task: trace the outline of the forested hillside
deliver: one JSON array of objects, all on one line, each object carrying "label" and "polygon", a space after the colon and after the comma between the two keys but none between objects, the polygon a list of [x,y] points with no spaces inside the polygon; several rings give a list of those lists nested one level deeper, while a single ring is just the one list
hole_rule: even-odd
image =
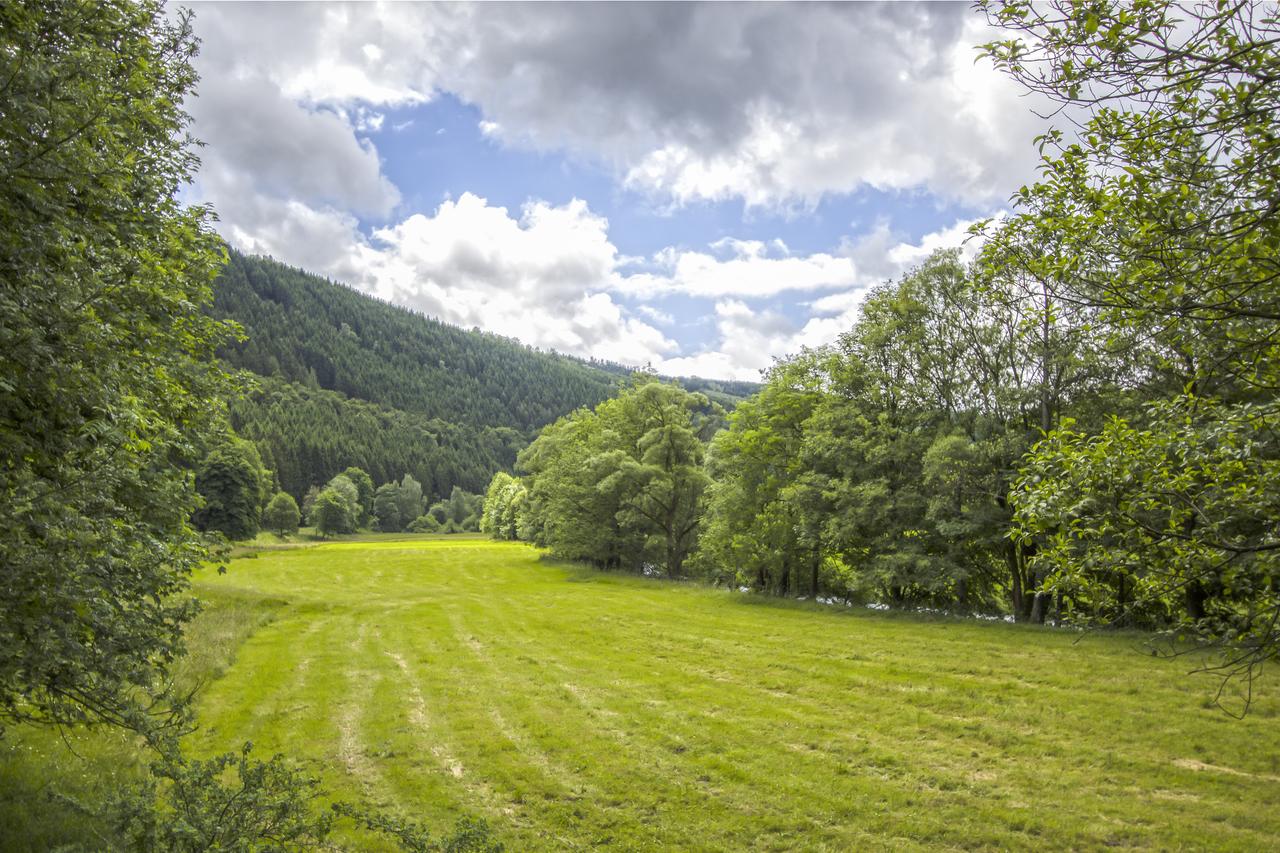
[{"label": "forested hillside", "polygon": [[232,365],[265,376],[332,391],[385,406],[455,423],[533,430],[582,405],[594,405],[608,397],[618,382],[615,376],[569,358],[540,351],[498,336],[465,330],[423,316],[270,259],[246,256],[233,251],[215,286],[214,315],[235,320],[244,328],[246,339],[221,351]]},{"label": "forested hillside", "polygon": [[265,465],[276,473],[280,488],[300,498],[307,488],[352,465],[364,469],[379,483],[397,480],[407,472],[420,482],[428,495],[447,495],[455,484],[473,493],[483,490],[494,470],[510,468],[519,449],[525,444],[524,433],[509,427],[474,427],[391,408],[327,391],[269,378],[262,380],[260,390],[231,406],[232,422],[238,433],[259,445]]},{"label": "forested hillside", "polygon": [[[231,405],[235,430],[258,445],[267,467],[276,472],[281,488],[300,498],[307,489],[349,466],[358,466],[382,483],[411,473],[429,495],[447,496],[455,485],[472,492],[481,491],[495,470],[511,468],[516,454],[539,428],[578,408],[594,406],[612,395],[633,369],[614,363],[591,363],[535,349],[500,336],[457,328],[268,258],[246,256],[234,251],[215,284],[213,316],[235,320],[244,330],[245,340],[225,345],[219,353],[230,364],[263,377],[259,390]],[[682,382],[727,407],[756,390],[755,383],[689,379]]]}]

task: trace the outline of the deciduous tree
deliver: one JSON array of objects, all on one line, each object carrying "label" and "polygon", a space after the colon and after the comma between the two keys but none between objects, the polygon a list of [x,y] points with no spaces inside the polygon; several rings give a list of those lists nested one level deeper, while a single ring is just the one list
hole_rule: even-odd
[{"label": "deciduous tree", "polygon": [[230,386],[212,353],[232,330],[202,313],[223,254],[205,210],[178,201],[196,163],[182,104],[197,79],[190,60],[197,47],[185,13],[167,18],[158,2],[14,1],[0,11],[0,382],[0,717],[11,719],[116,721],[137,727],[144,723],[139,705],[179,650],[182,627],[195,607],[184,591],[189,572],[206,554],[189,521],[197,503],[192,473],[221,428],[219,399]]},{"label": "deciduous tree", "polygon": [[296,502],[292,496],[285,492],[279,492],[272,499],[263,514],[263,525],[283,537],[297,533],[301,519],[301,515]]},{"label": "deciduous tree", "polygon": [[1093,427],[1066,425],[1037,449],[1016,494],[1025,540],[1041,548],[1035,559],[1062,589],[1097,602],[1104,587],[1114,591],[1101,612],[1113,615],[1120,601],[1148,612],[1173,604],[1172,591],[1184,592],[1173,627],[1224,649],[1226,671],[1246,673],[1280,653],[1280,604],[1270,592],[1280,580],[1280,547],[1274,522],[1280,502],[1273,470],[1280,453],[1280,310],[1280,143],[1280,20],[1271,4],[1239,2],[1185,4],[1100,2],[983,4],[993,22],[1011,31],[1009,38],[986,45],[987,53],[1018,82],[1058,103],[1058,124],[1042,137],[1042,179],[1016,194],[1017,214],[991,234],[991,253],[1009,257],[1008,246],[1035,245],[1040,251],[1021,254],[1019,269],[1038,280],[1054,282],[1061,300],[1093,308],[1109,332],[1145,340],[1152,358],[1131,367],[1127,384],[1150,403]]}]

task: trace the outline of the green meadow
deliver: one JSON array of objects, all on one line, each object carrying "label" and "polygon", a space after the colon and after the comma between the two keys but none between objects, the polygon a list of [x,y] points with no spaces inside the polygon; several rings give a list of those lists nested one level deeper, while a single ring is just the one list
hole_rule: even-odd
[{"label": "green meadow", "polygon": [[[203,683],[193,751],[214,754],[252,740],[261,758],[279,750],[305,763],[336,795],[367,800],[445,828],[463,813],[486,817],[509,849],[733,850],[979,848],[1274,849],[1280,842],[1280,703],[1270,682],[1243,721],[1212,705],[1215,682],[1186,674],[1193,662],[1152,657],[1135,634],[1091,634],[776,601],[720,590],[598,573],[545,559],[531,546],[471,538],[369,537],[363,540],[257,552],[196,577],[196,590],[210,604],[192,630],[187,678]],[[42,849],[75,827],[42,792],[61,779],[90,798],[135,771],[128,743],[76,732],[57,735],[18,728],[0,740],[0,818],[9,849]],[[354,849],[378,849],[367,839],[341,836]]]}]

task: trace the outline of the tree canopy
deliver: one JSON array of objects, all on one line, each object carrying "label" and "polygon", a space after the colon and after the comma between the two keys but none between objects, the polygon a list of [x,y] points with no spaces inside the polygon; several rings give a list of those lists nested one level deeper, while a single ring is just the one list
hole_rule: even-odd
[{"label": "tree canopy", "polygon": [[196,79],[190,60],[197,46],[185,14],[167,18],[158,2],[8,2],[0,13],[0,66],[4,103],[0,115],[0,500],[0,714],[10,719],[103,719],[138,725],[138,688],[150,688],[180,649],[181,630],[194,605],[182,594],[189,571],[206,553],[189,521],[197,505],[192,473],[219,431],[219,403],[230,384],[211,356],[231,335],[233,328],[202,313],[223,255],[204,208],[185,206],[177,199],[195,164],[182,103]]},{"label": "tree canopy", "polygon": [[1033,560],[1056,586],[1107,614],[1161,613],[1179,635],[1224,648],[1223,672],[1246,674],[1280,652],[1280,547],[1275,520],[1280,514],[1280,404],[1275,393],[1280,386],[1280,212],[1275,204],[1280,185],[1280,21],[1272,5],[1241,2],[1180,5],[1149,1],[984,5],[991,20],[1010,31],[1012,37],[986,45],[986,52],[1019,83],[1058,102],[1062,124],[1043,136],[1042,179],[1015,195],[1016,214],[991,232],[986,261],[1033,280],[1063,303],[1089,308],[1114,339],[1134,343],[1125,381],[1141,405],[1115,408],[1104,424],[1065,423],[1032,453],[1014,495],[1022,539],[1040,546]]},{"label": "tree canopy", "polygon": [[566,556],[603,566],[652,567],[673,577],[683,574],[685,561],[695,547],[708,478],[702,466],[707,441],[723,421],[723,410],[703,396],[651,378],[640,378],[623,393],[592,410],[581,410],[548,427],[521,455],[517,463],[529,473],[528,498],[532,515],[537,519],[532,534],[535,540]]}]

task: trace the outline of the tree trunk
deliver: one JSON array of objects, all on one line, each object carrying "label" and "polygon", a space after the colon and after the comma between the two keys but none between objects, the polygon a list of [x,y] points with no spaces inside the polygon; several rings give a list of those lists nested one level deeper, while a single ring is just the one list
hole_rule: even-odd
[{"label": "tree trunk", "polygon": [[1029,609],[1026,605],[1026,599],[1028,592],[1025,588],[1024,582],[1022,549],[1018,543],[1010,542],[1006,550],[1006,559],[1009,569],[1011,582],[1010,591],[1011,604],[1015,620],[1019,622],[1026,621]]},{"label": "tree trunk", "polygon": [[816,600],[819,595],[819,580],[820,560],[819,556],[815,554],[812,561],[811,568],[811,589],[813,598]]},{"label": "tree trunk", "polygon": [[1034,594],[1030,616],[1030,621],[1035,624],[1043,625],[1045,621],[1046,617],[1048,594],[1038,591]]},{"label": "tree trunk", "polygon": [[1192,620],[1199,620],[1205,617],[1204,604],[1208,597],[1204,587],[1199,581],[1193,581],[1187,584],[1185,594],[1187,613]]}]

